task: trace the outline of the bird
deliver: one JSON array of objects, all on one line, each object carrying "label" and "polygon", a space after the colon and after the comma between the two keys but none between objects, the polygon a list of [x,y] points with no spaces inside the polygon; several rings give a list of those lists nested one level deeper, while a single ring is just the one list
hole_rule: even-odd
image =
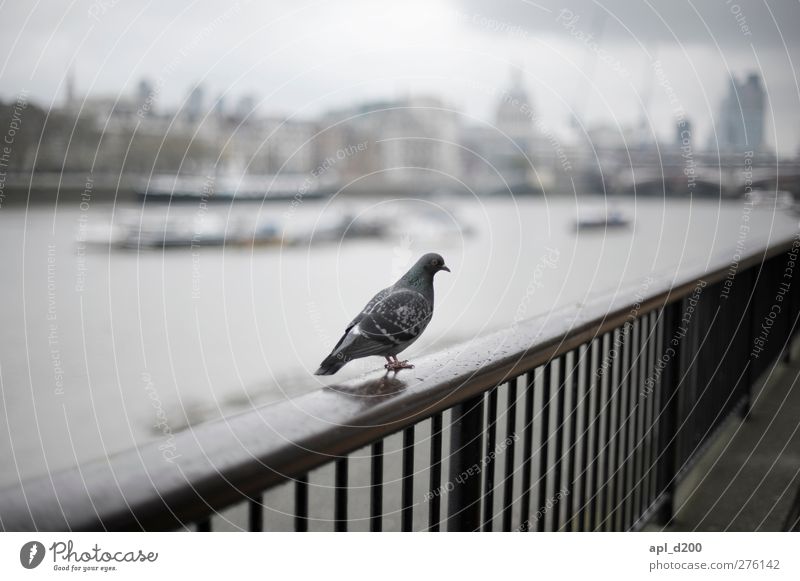
[{"label": "bird", "polygon": [[434,292],[433,281],[435,274],[441,271],[450,272],[441,255],[436,253],[426,253],[396,282],[377,293],[347,326],[342,336],[331,352],[321,363],[314,375],[333,375],[353,359],[377,355],[385,357],[387,371],[396,371],[415,367],[406,360],[398,360],[397,355],[414,343],[426,328],[432,317],[434,305]]}]

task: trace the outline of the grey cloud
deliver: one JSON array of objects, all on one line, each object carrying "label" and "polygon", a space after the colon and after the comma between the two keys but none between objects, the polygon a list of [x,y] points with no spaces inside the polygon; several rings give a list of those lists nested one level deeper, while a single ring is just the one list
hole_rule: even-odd
[{"label": "grey cloud", "polygon": [[[582,27],[588,31],[602,29],[604,43],[632,44],[677,43],[719,45],[726,48],[737,47],[750,49],[751,42],[755,48],[782,47],[784,41],[794,49],[800,42],[800,36],[796,32],[800,27],[800,5],[796,2],[767,2],[756,0],[689,1],[685,0],[606,0],[599,2],[588,0],[499,0],[490,3],[483,0],[460,0],[459,9],[465,12],[484,15],[521,26],[532,33],[567,34],[562,24],[556,20],[561,11],[567,11],[579,17]],[[491,29],[484,26],[477,26],[484,32]]]}]

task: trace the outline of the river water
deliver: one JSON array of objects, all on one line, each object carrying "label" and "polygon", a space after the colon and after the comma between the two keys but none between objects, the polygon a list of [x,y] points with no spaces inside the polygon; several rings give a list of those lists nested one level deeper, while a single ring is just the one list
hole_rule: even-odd
[{"label": "river water", "polygon": [[[169,436],[187,425],[296,395],[382,366],[382,359],[370,358],[351,363],[331,379],[311,375],[346,325],[373,293],[394,281],[419,255],[429,251],[441,252],[453,272],[436,275],[436,313],[425,335],[404,354],[408,359],[509,325],[516,317],[536,315],[584,300],[589,294],[637,287],[649,273],[676,272],[742,240],[746,250],[797,231],[796,217],[762,207],[745,214],[743,202],[639,199],[606,200],[590,196],[577,201],[565,198],[392,200],[364,198],[334,201],[306,201],[289,211],[285,204],[243,207],[208,206],[203,215],[230,224],[255,217],[276,221],[282,233],[308,232],[336,216],[348,215],[358,222],[380,217],[393,223],[391,237],[333,240],[313,244],[127,250],[77,245],[87,229],[101,229],[138,207],[105,204],[0,208],[0,250],[4,267],[0,283],[0,405],[0,486]],[[632,227],[618,230],[574,231],[575,216],[610,206],[632,217]],[[198,212],[198,207],[169,212]]]}]

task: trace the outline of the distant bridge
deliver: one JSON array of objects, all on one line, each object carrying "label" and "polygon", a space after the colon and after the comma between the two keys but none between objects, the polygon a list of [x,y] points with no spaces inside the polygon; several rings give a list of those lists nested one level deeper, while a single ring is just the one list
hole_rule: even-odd
[{"label": "distant bridge", "polygon": [[654,158],[650,155],[644,156],[639,155],[625,160],[616,151],[612,162],[602,163],[602,171],[611,191],[617,193],[648,195],[678,194],[719,197],[739,197],[752,190],[774,191],[779,190],[790,192],[796,197],[800,197],[800,161],[794,160],[787,161],[772,158],[737,156],[713,156],[706,154],[691,158],[684,158],[679,155],[667,154]]}]

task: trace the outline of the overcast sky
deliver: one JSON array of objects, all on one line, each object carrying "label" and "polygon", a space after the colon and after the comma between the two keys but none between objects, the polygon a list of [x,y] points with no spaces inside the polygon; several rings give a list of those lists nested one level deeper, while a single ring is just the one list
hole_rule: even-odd
[{"label": "overcast sky", "polygon": [[770,101],[765,139],[784,155],[796,155],[800,147],[800,92],[796,64],[800,59],[800,3],[796,0],[769,2],[753,0],[562,1],[492,0],[315,1],[225,2],[202,0],[191,3],[115,1],[6,0],[0,6],[0,97],[7,101],[23,90],[45,107],[63,100],[67,71],[73,70],[78,94],[118,95],[132,92],[141,78],[148,77],[158,88],[158,105],[167,108],[179,104],[194,83],[203,82],[212,98],[224,93],[229,104],[250,93],[259,97],[261,112],[306,116],[365,99],[393,97],[422,92],[439,95],[469,118],[490,119],[498,90],[507,87],[512,67],[519,67],[538,113],[555,130],[567,138],[573,116],[585,126],[628,127],[646,118],[660,138],[672,136],[676,109],[681,106],[695,126],[701,143],[706,144],[732,74],[740,78],[753,70],[762,76]]}]

